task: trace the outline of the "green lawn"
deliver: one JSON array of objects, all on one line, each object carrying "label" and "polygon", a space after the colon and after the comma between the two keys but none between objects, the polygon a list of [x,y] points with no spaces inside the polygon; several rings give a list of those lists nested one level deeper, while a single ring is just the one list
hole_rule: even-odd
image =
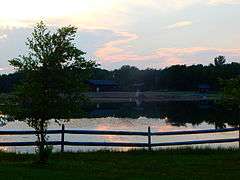
[{"label": "green lawn", "polygon": [[55,154],[51,155],[50,160],[48,165],[39,165],[33,163],[34,155],[4,153],[0,153],[0,177],[5,180],[10,179],[52,179],[56,180],[65,179],[142,179],[240,179],[240,150],[200,150],[182,149],[180,150],[170,150],[149,152],[145,151],[134,151],[125,153],[117,152],[100,152],[78,153],[73,153]]}]

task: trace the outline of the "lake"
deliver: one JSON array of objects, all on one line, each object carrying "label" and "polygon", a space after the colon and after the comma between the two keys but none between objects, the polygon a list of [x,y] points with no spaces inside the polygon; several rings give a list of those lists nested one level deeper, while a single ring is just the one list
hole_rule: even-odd
[{"label": "lake", "polygon": [[[231,127],[237,127],[239,120],[239,115],[229,111],[224,111],[212,102],[203,101],[201,102],[152,102],[110,103],[103,103],[93,104],[87,108],[86,114],[80,118],[75,114],[71,120],[67,122],[60,122],[65,124],[66,129],[106,130],[146,131],[149,125],[152,131],[163,132],[169,131],[186,130],[209,129]],[[101,142],[147,142],[147,137],[138,137],[103,135],[66,135],[64,139],[68,141]],[[153,137],[152,142],[169,142],[189,140],[211,139],[222,138],[234,138],[238,137],[238,132],[229,132],[227,133],[221,133],[206,135],[191,135],[164,137]],[[16,122],[1,123],[0,130],[11,130],[30,129],[27,124],[23,122],[15,121]],[[23,141],[31,141],[36,140],[36,136],[26,135],[20,136],[0,136],[0,142]],[[125,151],[131,148],[118,148],[96,147],[76,147],[66,146],[65,151],[92,151],[102,149],[109,149]],[[1,150],[13,152],[28,152],[30,153],[35,151],[35,147],[0,147]],[[219,147],[238,147],[238,143],[229,143],[225,144],[197,145],[200,146],[209,146],[213,148]],[[60,125],[52,120],[49,125],[49,129],[61,129]],[[60,135],[50,135],[48,140],[60,140]],[[53,150],[59,151],[60,147],[56,146]]]}]

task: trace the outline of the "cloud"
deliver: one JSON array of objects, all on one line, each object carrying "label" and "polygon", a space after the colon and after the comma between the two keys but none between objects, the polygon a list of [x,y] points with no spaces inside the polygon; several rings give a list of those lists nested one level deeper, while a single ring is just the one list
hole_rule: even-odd
[{"label": "cloud", "polygon": [[12,68],[8,67],[0,67],[0,72],[7,72],[12,70]]},{"label": "cloud", "polygon": [[188,65],[197,64],[203,64],[207,65],[214,62],[213,61],[214,57],[218,56],[219,55],[224,55],[230,62],[234,61],[239,63],[240,61],[240,49],[223,49],[199,47],[194,47],[190,48],[161,48],[149,54],[143,56],[137,55],[133,56],[135,57],[131,59],[126,59],[119,61],[102,61],[102,66],[109,69],[120,68],[122,65],[127,64],[135,66],[141,69],[152,68],[164,68],[168,66],[179,64],[184,64]]},{"label": "cloud", "polygon": [[0,67],[2,68],[2,72],[9,72],[11,71],[11,67],[9,66],[8,61],[9,60],[13,58],[18,57],[18,55],[23,54],[26,52],[25,43],[27,36],[31,33],[31,29],[27,28],[1,28],[0,26],[0,34],[2,34],[4,35],[4,39],[0,40]]},{"label": "cloud", "polygon": [[[24,44],[27,36],[31,33],[33,25],[40,20],[44,20],[51,27],[57,27],[71,24],[77,26],[79,29],[77,36],[76,43],[79,48],[87,52],[89,56],[100,60],[99,61],[104,67],[113,68],[127,63],[141,67],[162,67],[177,63],[209,63],[213,57],[219,54],[223,54],[237,59],[238,53],[234,51],[234,47],[239,47],[239,38],[237,30],[240,26],[236,18],[240,15],[237,8],[231,8],[227,7],[215,8],[219,5],[236,5],[240,3],[240,0],[132,0],[50,0],[43,0],[37,5],[35,1],[29,0],[9,0],[1,2],[0,13],[0,67],[7,67],[7,60],[17,56],[26,52]],[[228,22],[227,27],[223,22]],[[220,47],[214,49],[210,47]]]},{"label": "cloud", "polygon": [[51,25],[64,25],[73,24],[79,27],[86,27],[94,29],[101,28],[117,30],[127,24],[131,19],[138,18],[145,18],[141,16],[129,16],[144,11],[154,12],[160,14],[173,14],[177,12],[193,6],[204,5],[233,4],[239,4],[240,0],[146,0],[99,0],[41,0],[41,4],[31,0],[22,0],[24,1],[15,0],[1,1],[0,14],[0,26],[5,27],[30,27],[38,21],[43,20]]},{"label": "cloud", "polygon": [[192,47],[188,48],[161,48],[156,51],[153,53],[155,58],[161,60],[161,58],[165,60],[166,65],[181,64],[188,64],[186,65],[196,64],[200,63],[205,64],[211,63],[213,58],[219,55],[223,55],[228,57],[232,60],[236,59],[235,60],[240,58],[240,49],[237,48],[233,49],[216,48],[200,47]]},{"label": "cloud", "polygon": [[[0,39],[0,66],[3,70],[1,71],[9,72],[12,70],[7,61],[20,55],[26,54],[27,50],[25,43],[27,39],[28,35],[29,37],[31,33],[33,29],[34,28],[22,27],[17,27],[19,28],[13,27],[0,27],[0,36],[4,37],[4,41]],[[119,38],[119,34],[111,30],[107,29],[95,29],[79,28],[77,33],[76,36],[75,42],[74,42],[78,48],[86,52],[87,52],[86,58],[89,59],[96,60],[96,56],[93,54],[105,44],[115,39]],[[51,30],[54,27],[50,27]]]},{"label": "cloud", "polygon": [[[113,61],[115,60],[119,60],[121,58],[130,58],[130,59],[134,58],[135,55],[131,52],[123,50],[125,49],[129,42],[130,42],[139,38],[138,37],[136,34],[134,34],[127,32],[115,32],[119,37],[118,39],[110,41],[103,45],[103,47],[102,47],[96,51],[95,55],[101,59]],[[121,46],[124,46],[124,48],[121,48]]]},{"label": "cloud", "polygon": [[167,26],[166,29],[172,29],[185,27],[190,26],[193,24],[191,21],[181,21],[177,22],[174,24]]},{"label": "cloud", "polygon": [[240,4],[240,0],[209,0],[208,3],[208,4],[213,5],[219,5],[223,4],[228,5]]},{"label": "cloud", "polygon": [[236,0],[222,1],[224,0],[208,0],[204,1],[200,0],[139,0],[101,0],[50,0],[41,0],[41,4],[31,0],[22,0],[24,1],[15,0],[1,1],[0,14],[0,26],[27,27],[31,26],[40,20],[44,20],[50,24],[54,22],[54,25],[65,25],[70,23],[78,26],[82,26],[94,28],[105,28],[118,29],[118,27],[127,22],[129,18],[129,13],[137,13],[141,10],[146,8],[150,11],[154,11],[160,13],[173,13],[177,11],[183,10],[191,6],[201,4],[207,4],[232,3],[240,2]]},{"label": "cloud", "polygon": [[[62,19],[66,23],[74,22],[75,25],[79,26],[83,26],[90,27],[88,26],[101,27],[108,27],[112,24],[117,24],[114,21],[118,15],[122,8],[122,0],[118,1],[108,0],[104,0],[104,2],[99,0],[50,0],[41,0],[41,2],[36,4],[36,2],[31,0],[25,0],[21,1],[15,0],[10,0],[1,2],[0,13],[0,26],[7,26],[22,27],[31,26],[40,20],[51,21],[55,19]],[[62,24],[58,20],[57,25]],[[120,18],[117,19],[120,21]]]},{"label": "cloud", "polygon": [[7,35],[5,34],[1,35],[0,36],[0,40],[6,39],[7,37]]},{"label": "cloud", "polygon": [[[160,46],[164,47],[164,45],[157,45],[149,49],[150,45],[148,44],[144,45],[145,51],[141,48],[136,48],[134,44],[144,44],[140,35],[131,32],[121,31],[114,31],[107,29],[79,29],[77,36],[76,43],[79,48],[87,52],[89,57],[96,58],[103,67],[109,69],[118,68],[123,65],[126,64],[134,65],[141,68],[145,68],[149,67],[156,68],[160,68],[180,63],[181,64],[195,64],[200,63],[207,64],[211,63],[213,58],[218,55],[221,54],[239,62],[240,52],[240,48],[222,48],[200,47],[195,47],[181,48],[157,48]],[[10,59],[16,57],[20,54],[25,54],[26,50],[24,43],[31,32],[33,28],[9,28],[1,29],[0,27],[0,33],[8,36],[4,43],[0,41],[0,47],[1,51],[0,56],[0,67],[5,67],[3,71],[9,71],[8,61]]]}]

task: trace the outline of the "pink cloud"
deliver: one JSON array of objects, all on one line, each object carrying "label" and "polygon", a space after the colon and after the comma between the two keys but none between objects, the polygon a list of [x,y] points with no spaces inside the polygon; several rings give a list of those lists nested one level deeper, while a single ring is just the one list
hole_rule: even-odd
[{"label": "pink cloud", "polygon": [[0,67],[0,73],[6,73],[14,71],[13,70],[13,68],[9,67]]},{"label": "pink cloud", "polygon": [[176,64],[189,64],[187,65],[201,63],[206,64],[211,62],[213,58],[221,54],[226,56],[230,58],[236,58],[240,57],[240,49],[236,48],[236,49],[213,48],[203,47],[192,47],[188,48],[160,48],[155,52],[153,53],[154,59],[159,59],[159,61],[164,60],[166,64],[166,66]]},{"label": "pink cloud", "polygon": [[219,55],[224,55],[232,60],[236,58],[240,57],[240,48],[235,48],[226,49],[222,48],[200,47],[178,48],[159,48],[147,54],[140,54],[134,51],[132,47],[128,45],[133,41],[139,38],[136,34],[125,32],[116,32],[121,37],[116,40],[113,40],[104,44],[101,48],[96,51],[95,55],[101,59],[102,64],[111,63],[120,63],[125,64],[125,62],[129,63],[130,62],[134,62],[138,61],[140,65],[141,64],[148,64],[145,62],[154,62],[154,65],[158,67],[163,67],[172,65],[177,64],[196,64],[200,63],[204,64],[208,64],[212,62],[213,58]]},{"label": "pink cloud", "polygon": [[[121,59],[137,59],[140,57],[134,53],[128,50],[127,52],[124,47],[125,47],[129,44],[128,43],[139,38],[138,37],[136,34],[134,34],[127,32],[115,32],[120,38],[116,40],[113,40],[103,45],[104,46],[96,51],[95,55],[101,59],[107,61],[118,61]],[[123,47],[121,47],[122,45]]]}]

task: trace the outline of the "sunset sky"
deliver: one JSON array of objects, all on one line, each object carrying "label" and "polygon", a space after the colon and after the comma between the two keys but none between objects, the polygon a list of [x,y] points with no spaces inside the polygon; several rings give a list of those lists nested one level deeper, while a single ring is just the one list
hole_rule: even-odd
[{"label": "sunset sky", "polygon": [[25,41],[30,34],[34,25],[42,19],[50,28],[52,28],[71,24],[79,28],[76,41],[76,45],[82,50],[88,52],[87,57],[95,60],[102,65],[103,68],[111,69],[118,68],[125,64],[133,65],[142,69],[149,68],[161,68],[175,64],[208,64],[212,62],[214,57],[218,55],[224,55],[231,61],[240,62],[240,0],[34,0],[5,0],[0,2],[0,73],[10,72],[11,68],[8,65],[8,60],[26,52]]}]

